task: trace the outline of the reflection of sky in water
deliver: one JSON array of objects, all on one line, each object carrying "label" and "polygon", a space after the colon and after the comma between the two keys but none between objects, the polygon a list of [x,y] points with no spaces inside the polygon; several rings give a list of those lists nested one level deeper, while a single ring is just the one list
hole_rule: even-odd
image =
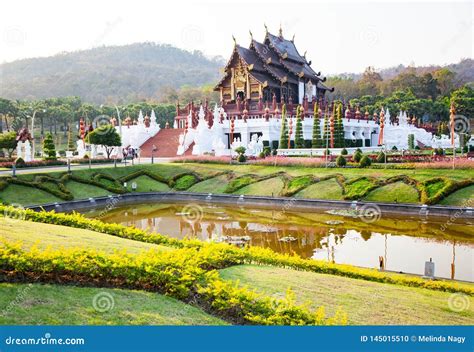
[{"label": "reflection of sky in water", "polygon": [[[250,245],[267,247],[282,253],[296,253],[304,257],[331,261],[365,267],[378,268],[380,256],[386,257],[386,270],[423,274],[425,262],[431,258],[435,264],[435,276],[451,278],[451,264],[453,260],[453,241],[456,242],[454,252],[456,279],[474,281],[473,258],[474,247],[472,241],[466,241],[467,236],[456,241],[456,231],[446,231],[451,237],[445,240],[436,235],[439,225],[431,223],[431,227],[419,223],[418,219],[394,219],[390,222],[383,224],[386,228],[380,231],[380,227],[369,225],[379,231],[370,230],[367,225],[353,220],[332,215],[331,220],[342,220],[344,225],[325,226],[328,215],[320,215],[313,213],[306,214],[273,212],[266,210],[208,206],[204,208],[205,213],[202,221],[194,223],[187,221],[182,213],[182,205],[175,204],[168,206],[162,205],[158,208],[140,206],[117,209],[107,214],[103,221],[119,222],[125,225],[130,225],[178,238],[193,237],[206,241],[221,239],[225,236],[248,236]],[[396,234],[401,222],[412,227],[409,237],[405,232]],[[465,224],[460,231],[467,234],[473,231],[472,225]],[[297,239],[293,242],[283,242],[278,240],[289,236]],[[299,223],[298,216],[303,220]],[[394,231],[386,230],[391,227]]]},{"label": "reflection of sky in water", "polygon": [[[396,271],[421,274],[424,272],[424,263],[432,258],[435,263],[435,275],[449,278],[451,274],[451,264],[453,260],[453,243],[448,241],[442,242],[437,242],[418,237],[384,235],[374,232],[368,240],[364,240],[357,231],[350,230],[344,238],[336,243],[334,234],[323,239],[323,247],[314,251],[313,259],[330,260],[334,257],[335,262],[360,266],[378,268],[378,255],[386,258],[386,269]],[[474,281],[473,256],[473,248],[466,245],[456,244],[454,248],[455,260],[455,277],[459,279]],[[329,238],[329,251],[326,243]],[[334,255],[332,249],[334,247]]]}]

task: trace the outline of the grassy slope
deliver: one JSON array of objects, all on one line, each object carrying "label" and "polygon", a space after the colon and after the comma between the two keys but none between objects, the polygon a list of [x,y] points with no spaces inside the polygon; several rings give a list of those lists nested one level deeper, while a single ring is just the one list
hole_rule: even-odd
[{"label": "grassy slope", "polygon": [[251,184],[240,189],[233,193],[237,194],[252,195],[269,196],[273,196],[271,195],[277,196],[279,195],[284,185],[280,177],[276,177],[266,180],[262,181]]},{"label": "grassy slope", "polygon": [[50,246],[54,248],[63,247],[78,247],[90,249],[95,249],[107,252],[112,253],[116,250],[126,250],[131,253],[137,253],[146,250],[154,249],[163,250],[170,250],[168,247],[125,239],[92,231],[62,226],[45,224],[0,217],[0,240],[5,239],[11,242],[22,241],[24,248],[29,248],[35,244],[42,248]]},{"label": "grassy slope", "polygon": [[408,203],[419,203],[419,198],[418,193],[414,187],[407,185],[402,182],[399,182],[391,184],[375,189],[368,194],[364,200],[371,201],[389,202]]},{"label": "grassy slope", "polygon": [[424,289],[406,287],[372,282],[329,275],[263,266],[244,265],[227,268],[221,271],[221,275],[224,279],[239,280],[241,284],[276,297],[285,295],[286,290],[291,287],[300,303],[310,302],[313,308],[323,305],[330,316],[339,305],[347,312],[350,324],[362,325],[439,325],[444,324],[449,325],[474,324],[474,299],[470,297],[470,308],[462,312],[457,313],[450,310],[448,306],[448,300],[451,294]]},{"label": "grassy slope", "polygon": [[322,181],[312,185],[302,190],[296,194],[296,198],[310,198],[321,199],[342,200],[342,190],[338,183],[333,179],[329,179],[331,180]]},{"label": "grassy slope", "polygon": [[165,192],[170,190],[169,186],[165,183],[159,182],[147,176],[143,175],[131,180],[127,182],[127,189],[132,192],[132,184],[134,181],[137,185],[137,187],[136,191],[139,192],[148,192],[152,191],[159,192]]},{"label": "grassy slope", "polygon": [[80,199],[92,197],[106,196],[112,193],[102,188],[73,181],[68,181],[65,185],[72,193],[75,199]]},{"label": "grassy slope", "polygon": [[228,181],[227,175],[222,175],[216,177],[205,180],[201,182],[197,183],[188,189],[188,192],[207,193],[223,193],[226,188]]},{"label": "grassy slope", "polygon": [[[183,303],[172,298],[144,291],[52,285],[0,283],[0,325],[119,325],[219,325],[226,324],[221,320],[210,315],[197,308]],[[113,297],[114,305],[112,309],[105,312],[99,312],[94,309],[93,303],[94,295],[107,293]],[[11,302],[18,303],[8,308]]]},{"label": "grassy slope", "polygon": [[[30,285],[1,283],[0,288],[0,324],[70,324],[74,325],[89,324],[102,324],[125,325],[135,324],[168,325],[220,325],[225,323],[219,319],[209,315],[197,308],[183,303],[171,298],[148,292],[128,290],[49,285]],[[39,248],[54,247],[80,247],[101,250],[109,253],[125,249],[131,254],[150,249],[171,250],[166,247],[116,237],[92,231],[61,226],[37,223],[0,217],[0,239],[5,239],[9,241],[23,241],[23,247],[28,248],[36,244]],[[102,292],[106,292],[114,296],[115,306],[111,311],[103,313],[95,311],[92,305],[93,296]],[[9,304],[24,295],[26,297],[17,304],[6,310]]]},{"label": "grassy slope", "polygon": [[444,199],[440,202],[440,204],[445,205],[459,205],[457,206],[467,205],[472,207],[474,204],[474,186],[470,186],[455,192]]},{"label": "grassy slope", "polygon": [[[190,171],[196,172],[203,176],[213,175],[217,172],[226,170],[234,172],[238,177],[247,174],[267,175],[276,172],[283,171],[292,176],[310,175],[317,176],[325,176],[341,173],[349,180],[363,176],[386,178],[402,174],[407,175],[421,181],[440,176],[445,176],[457,181],[474,178],[474,170],[452,170],[448,169],[438,170],[427,169],[409,170],[357,169],[332,169],[318,168],[245,165],[209,164],[191,164],[174,163],[170,164],[140,165],[116,168],[112,167],[88,170],[88,169],[72,171],[75,175],[89,180],[93,174],[100,172],[118,178],[129,174],[137,170],[145,168],[166,178]],[[58,201],[61,200],[45,192],[33,188],[15,185],[9,185],[6,189],[0,192],[0,200],[9,203],[36,204]],[[327,199],[342,199],[339,191],[333,181],[326,181],[318,185],[313,185],[299,193],[297,197],[303,197]],[[276,178],[245,187],[235,193],[244,194],[269,195],[273,192],[276,196],[281,189],[280,179]],[[412,191],[408,190],[409,194],[397,197],[397,193],[405,188],[399,185],[389,185],[385,189],[389,194],[379,191],[369,195],[369,199],[376,201],[394,201],[403,202],[405,198],[410,202],[414,201]],[[219,176],[193,185],[188,191],[222,193],[227,183],[227,176]],[[109,194],[108,192],[95,187],[71,182],[67,183],[77,199]],[[165,184],[155,181],[145,176],[135,179],[138,185],[138,191],[153,191],[168,190]],[[363,180],[348,186],[348,193],[370,186],[370,182]],[[459,196],[445,200],[442,204],[460,204]],[[27,180],[34,179],[34,174],[25,174],[18,177]],[[47,174],[54,177],[60,177],[63,173],[58,172]],[[430,187],[429,191],[435,191],[440,185],[435,184]],[[329,185],[327,189],[321,186]],[[133,181],[129,181],[130,188]]]},{"label": "grassy slope", "polygon": [[58,201],[58,202],[62,201],[61,199],[56,197],[45,191],[34,188],[20,185],[8,185],[4,190],[0,191],[0,202],[6,202],[12,204],[19,204],[26,205],[39,204],[50,203]]}]

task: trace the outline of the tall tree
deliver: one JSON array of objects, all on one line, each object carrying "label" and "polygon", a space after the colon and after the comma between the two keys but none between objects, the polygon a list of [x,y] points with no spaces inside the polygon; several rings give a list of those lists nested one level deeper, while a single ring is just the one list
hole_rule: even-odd
[{"label": "tall tree", "polygon": [[315,148],[322,148],[323,146],[322,138],[321,134],[319,110],[319,106],[317,102],[314,103],[313,121],[312,142],[312,147]]},{"label": "tall tree", "polygon": [[8,155],[10,158],[12,154],[17,145],[16,136],[17,138],[17,133],[14,131],[4,133],[0,134],[0,150],[4,149],[7,150]]},{"label": "tall tree", "polygon": [[330,145],[329,144],[330,133],[329,128],[329,112],[327,108],[324,114],[324,118],[323,135],[323,145],[325,148]]},{"label": "tall tree", "polygon": [[73,134],[71,129],[69,125],[68,132],[68,139],[67,150],[72,152],[76,150],[76,145],[74,137],[73,139]]},{"label": "tall tree", "polygon": [[[6,99],[0,98],[0,133],[3,132],[3,129],[9,130],[8,118],[17,114],[18,109],[13,101]],[[5,126],[3,126],[3,122],[5,123]],[[3,121],[1,119],[3,116]]]},{"label": "tall tree", "polygon": [[110,155],[114,147],[118,147],[121,146],[121,139],[115,128],[111,125],[105,125],[95,129],[87,135],[87,142],[91,144],[99,145],[103,146],[105,150],[107,155],[107,159],[110,159]]},{"label": "tall tree", "polygon": [[280,137],[279,148],[283,149],[287,148],[288,140],[288,132],[287,117],[286,104],[283,104],[282,109],[282,113],[281,117],[282,119],[281,124]]},{"label": "tall tree", "polygon": [[299,148],[300,149],[305,147],[304,142],[303,131],[302,122],[301,115],[302,117],[303,108],[300,106],[297,107],[296,119],[295,140],[295,148]]},{"label": "tall tree", "polygon": [[344,129],[342,115],[342,104],[338,104],[337,108],[336,109],[335,130],[335,146],[338,148],[344,148],[345,146]]},{"label": "tall tree", "polygon": [[43,158],[46,160],[55,160],[57,159],[54,141],[53,142],[53,137],[51,133],[48,133],[45,138],[43,142]]}]

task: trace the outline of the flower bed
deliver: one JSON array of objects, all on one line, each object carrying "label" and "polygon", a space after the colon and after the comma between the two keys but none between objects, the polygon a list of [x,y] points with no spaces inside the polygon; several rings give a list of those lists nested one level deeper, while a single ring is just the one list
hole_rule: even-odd
[{"label": "flower bed", "polygon": [[[20,168],[39,167],[54,166],[63,165],[67,165],[67,161],[57,160],[37,160],[33,161],[16,164],[16,168]],[[0,167],[8,168],[12,168],[15,163],[15,161],[9,161],[5,162],[0,162]]]}]

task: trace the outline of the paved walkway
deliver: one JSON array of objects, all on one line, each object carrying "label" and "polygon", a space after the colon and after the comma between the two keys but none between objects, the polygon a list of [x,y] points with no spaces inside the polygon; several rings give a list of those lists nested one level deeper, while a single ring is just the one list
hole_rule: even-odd
[{"label": "paved walkway", "polygon": [[[16,174],[43,173],[48,172],[63,172],[67,171],[67,165],[61,165],[59,166],[33,167],[34,168],[19,168],[16,170]],[[89,169],[90,166],[92,169],[105,168],[109,168],[115,165],[112,163],[100,163],[96,164],[92,163],[91,165],[87,164],[71,164],[71,169],[74,170]],[[134,165],[147,164],[151,164],[151,158],[141,158],[134,160]],[[154,161],[155,164],[166,163],[170,162],[173,159],[169,158],[156,158],[155,156]],[[0,170],[0,176],[12,175],[12,169],[6,170]],[[132,165],[132,163],[129,159],[126,164],[123,162],[117,163],[117,167],[127,167]]]}]

